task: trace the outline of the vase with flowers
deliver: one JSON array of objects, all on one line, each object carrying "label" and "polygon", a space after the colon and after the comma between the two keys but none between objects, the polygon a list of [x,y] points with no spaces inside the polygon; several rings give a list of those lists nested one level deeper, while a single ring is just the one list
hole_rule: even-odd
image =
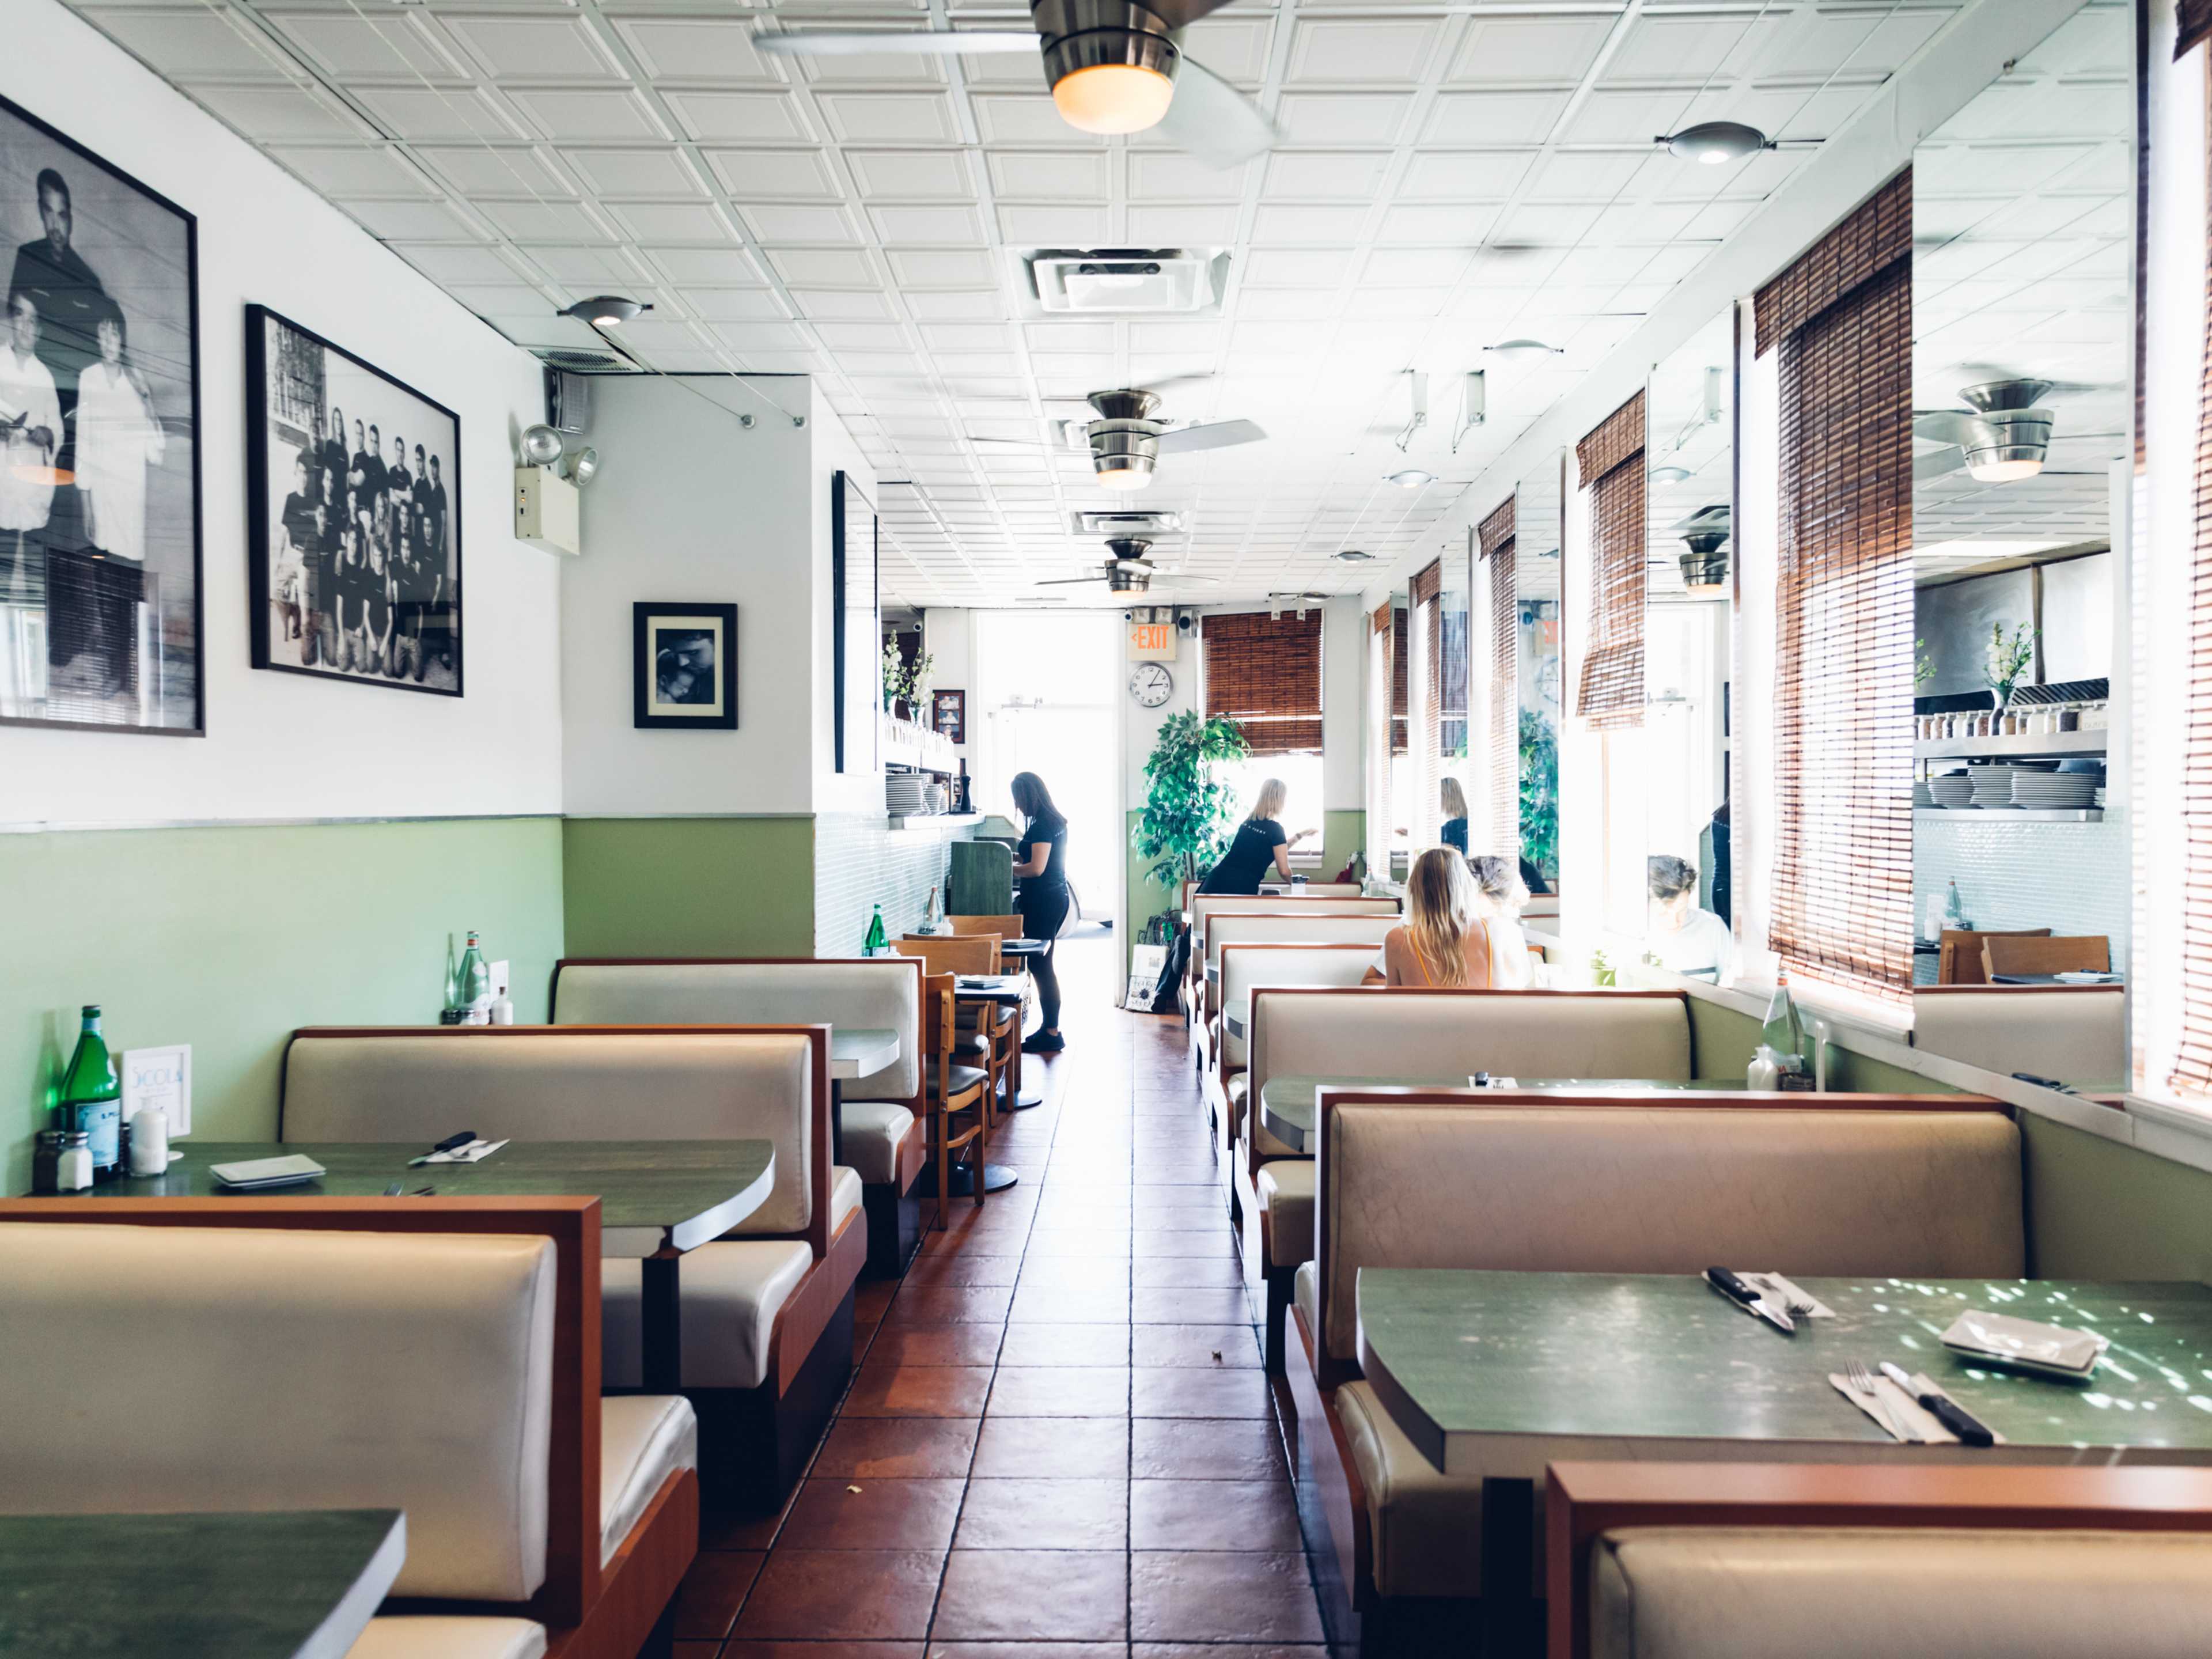
[{"label": "vase with flowers", "polygon": [[2033,662],[2039,631],[2024,623],[2014,627],[2008,635],[2002,623],[1994,623],[1986,656],[1985,683],[1993,693],[1992,732],[2001,730],[2016,685]]}]

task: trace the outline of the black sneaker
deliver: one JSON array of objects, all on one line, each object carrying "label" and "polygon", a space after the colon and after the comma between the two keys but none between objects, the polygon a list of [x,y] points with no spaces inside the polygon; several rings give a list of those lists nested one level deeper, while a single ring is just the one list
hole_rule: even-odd
[{"label": "black sneaker", "polygon": [[1061,1035],[1040,1030],[1029,1037],[1022,1044],[1023,1053],[1036,1054],[1053,1054],[1063,1051],[1066,1045]]}]

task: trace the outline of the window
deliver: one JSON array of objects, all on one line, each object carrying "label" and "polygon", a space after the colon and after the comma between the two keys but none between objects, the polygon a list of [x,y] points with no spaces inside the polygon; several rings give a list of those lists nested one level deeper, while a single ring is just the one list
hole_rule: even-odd
[{"label": "window", "polygon": [[1591,641],[1582,665],[1577,712],[1593,727],[1640,726],[1644,713],[1645,510],[1645,393],[1640,391],[1579,442],[1577,453],[1580,483],[1589,492],[1595,568]]},{"label": "window", "polygon": [[1301,614],[1287,611],[1277,617],[1261,612],[1207,616],[1201,623],[1207,716],[1227,717],[1239,724],[1255,756],[1320,754],[1322,747],[1322,615],[1317,608]]}]

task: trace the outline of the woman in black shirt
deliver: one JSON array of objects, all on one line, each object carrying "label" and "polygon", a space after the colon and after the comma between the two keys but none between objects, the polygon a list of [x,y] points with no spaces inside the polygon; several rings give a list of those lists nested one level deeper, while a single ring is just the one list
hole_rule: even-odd
[{"label": "woman in black shirt", "polygon": [[1198,891],[1203,895],[1257,895],[1261,881],[1271,877],[1287,882],[1291,878],[1286,848],[1313,832],[1303,830],[1297,837],[1287,836],[1277,817],[1286,800],[1287,788],[1281,780],[1272,778],[1263,783],[1251,811],[1239,826],[1227,850],[1200,884]]},{"label": "woman in black shirt", "polygon": [[1030,958],[1030,970],[1038,986],[1042,1018],[1040,1029],[1023,1044],[1024,1053],[1058,1054],[1065,1046],[1059,1027],[1061,997],[1054,960],[1054,942],[1066,919],[1072,896],[1065,874],[1066,820],[1054,806],[1042,781],[1034,772],[1018,773],[1012,782],[1010,793],[1026,822],[1013,873],[1023,879],[1018,904],[1027,937],[1046,942],[1044,953]]}]

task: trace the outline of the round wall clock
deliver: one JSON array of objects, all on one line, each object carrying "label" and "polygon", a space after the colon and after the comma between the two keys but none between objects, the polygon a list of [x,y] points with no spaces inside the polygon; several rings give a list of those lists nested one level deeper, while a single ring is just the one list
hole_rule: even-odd
[{"label": "round wall clock", "polygon": [[1164,705],[1172,694],[1173,684],[1169,670],[1163,665],[1156,662],[1139,664],[1132,672],[1128,684],[1130,694],[1142,708],[1156,708]]}]

